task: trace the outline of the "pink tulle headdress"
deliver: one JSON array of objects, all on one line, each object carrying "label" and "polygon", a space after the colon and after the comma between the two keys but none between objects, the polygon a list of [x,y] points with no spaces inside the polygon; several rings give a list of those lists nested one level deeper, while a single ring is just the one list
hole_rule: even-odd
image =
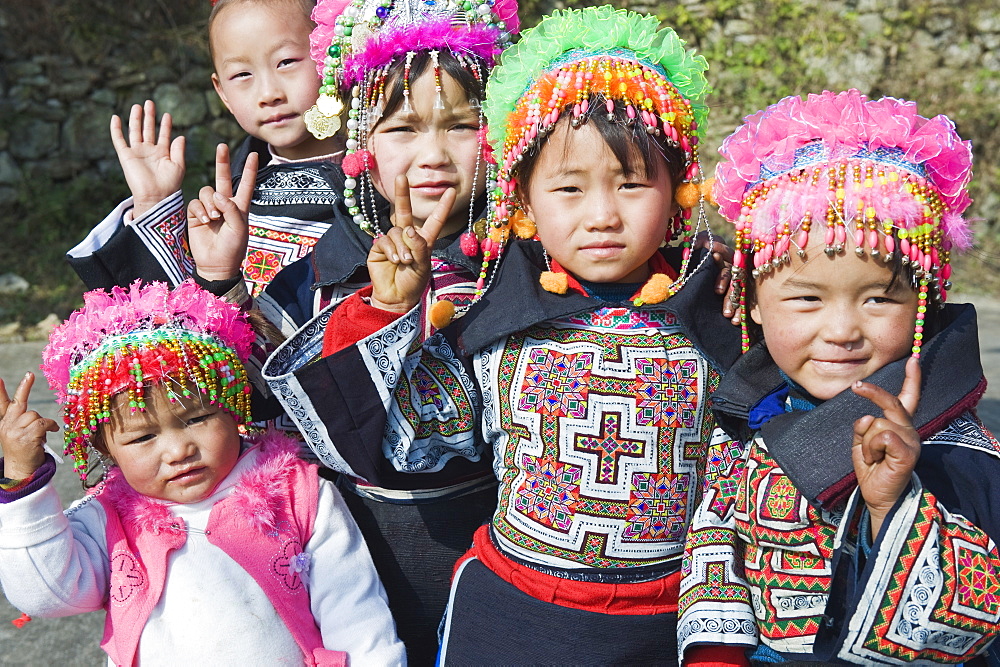
[{"label": "pink tulle headdress", "polygon": [[[953,249],[964,250],[971,246],[971,231],[962,215],[971,202],[966,188],[972,176],[972,143],[960,139],[951,120],[942,114],[929,119],[919,115],[915,103],[893,98],[870,100],[856,90],[810,94],[805,100],[792,96],[746,118],[743,125],[724,141],[720,151],[724,159],[716,169],[715,196],[723,216],[736,225],[734,271],[737,282],[758,278],[789,260],[792,250],[803,256],[812,230],[823,235],[828,256],[843,252],[850,236],[857,255],[866,254],[886,262],[900,261],[909,268],[923,307],[946,299],[951,273],[950,254]],[[919,357],[922,335],[914,339],[913,354]],[[922,332],[922,310],[918,316],[918,334]],[[744,327],[744,350],[750,342]]]},{"label": "pink tulle headdress", "polygon": [[42,370],[64,411],[66,454],[71,456],[81,477],[86,475],[89,447],[101,424],[110,421],[112,397],[127,393],[128,410],[144,411],[147,387],[163,383],[171,400],[197,393],[228,411],[241,424],[250,421],[250,388],[243,362],[248,358],[255,335],[240,308],[216,298],[188,280],[172,290],[163,283],[141,284],[137,281],[126,289],[115,287],[109,292],[95,290],[84,294],[84,306],[53,330],[43,354]]}]

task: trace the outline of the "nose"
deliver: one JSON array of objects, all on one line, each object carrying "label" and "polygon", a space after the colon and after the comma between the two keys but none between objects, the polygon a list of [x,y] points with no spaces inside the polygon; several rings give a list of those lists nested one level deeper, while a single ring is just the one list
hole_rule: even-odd
[{"label": "nose", "polygon": [[174,465],[183,463],[195,456],[198,450],[197,444],[193,438],[183,429],[179,429],[168,434],[162,434],[158,437],[163,446],[162,454],[164,462]]},{"label": "nose", "polygon": [[617,229],[621,227],[622,223],[617,204],[614,197],[602,191],[593,191],[588,198],[586,209],[593,212],[588,217],[586,222],[588,231],[604,231]]},{"label": "nose", "polygon": [[425,169],[440,169],[451,165],[452,161],[448,146],[446,134],[435,132],[420,132],[417,162],[418,167]]},{"label": "nose", "polygon": [[283,103],[285,99],[284,91],[278,76],[274,73],[268,72],[258,75],[257,79],[258,85],[257,89],[258,105],[261,107],[268,107],[277,105]]},{"label": "nose", "polygon": [[864,336],[863,331],[863,315],[858,308],[850,304],[845,303],[837,305],[830,310],[831,317],[827,318],[826,324],[823,331],[824,340],[828,343],[851,350],[860,348],[863,343]]}]

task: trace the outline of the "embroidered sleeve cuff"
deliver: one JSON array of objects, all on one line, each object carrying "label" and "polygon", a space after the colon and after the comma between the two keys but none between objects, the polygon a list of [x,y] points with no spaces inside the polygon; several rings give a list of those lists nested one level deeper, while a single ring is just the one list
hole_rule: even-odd
[{"label": "embroidered sleeve cuff", "polygon": [[[51,480],[54,475],[56,467],[55,462],[51,455],[46,454],[45,461],[29,478],[21,480],[14,480],[6,478],[0,478],[0,504],[9,503],[31,494],[44,486]],[[0,470],[4,459],[0,458]]]},{"label": "embroidered sleeve cuff", "polygon": [[745,647],[739,646],[713,645],[699,645],[688,649],[685,654],[684,665],[688,667],[729,667],[734,666],[749,667],[750,663],[745,653]]},{"label": "embroidered sleeve cuff", "polygon": [[367,301],[372,293],[372,287],[368,286],[347,298],[339,307],[334,310],[324,333],[323,356],[329,356],[352,345],[398,320],[402,314],[382,310],[374,307]]}]

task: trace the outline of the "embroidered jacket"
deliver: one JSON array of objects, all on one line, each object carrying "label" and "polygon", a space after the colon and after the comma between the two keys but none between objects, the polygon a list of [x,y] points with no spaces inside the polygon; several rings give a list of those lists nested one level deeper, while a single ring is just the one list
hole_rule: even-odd
[{"label": "embroidered jacket", "polygon": [[[387,326],[361,327],[342,317],[369,283],[366,262],[372,239],[351,222],[332,227],[309,257],[282,271],[256,303],[270,320],[293,335],[271,355],[262,371],[265,379],[322,464],[361,481],[372,494],[385,498],[418,500],[421,495],[469,491],[489,480],[490,459],[475,436],[479,402],[471,376],[448,331],[436,332],[422,316],[428,305],[443,297],[458,304],[471,302],[480,259],[465,256],[457,239],[442,240],[432,253],[432,284],[420,306]],[[324,335],[331,321],[351,330],[344,335],[354,343],[334,355],[312,363],[322,354]],[[388,203],[380,198],[379,218],[388,229]]]},{"label": "embroidered jacket", "polygon": [[463,322],[462,346],[475,354],[475,374],[484,401],[482,434],[494,451],[496,475],[500,482],[498,508],[492,521],[492,534],[502,552],[544,568],[622,568],[679,562],[687,526],[701,492],[701,481],[709,443],[722,447],[725,435],[716,431],[706,402],[723,372],[737,355],[738,332],[721,316],[721,299],[713,292],[714,264],[708,260],[676,295],[659,304],[636,307],[631,302],[607,303],[573,290],[562,296],[543,291],[537,280],[545,265],[537,242],[515,242],[509,250],[493,287]]},{"label": "embroidered jacket", "polygon": [[[809,411],[784,412],[784,383],[763,345],[755,347],[735,365],[712,400],[722,425],[750,444],[742,453],[736,448],[719,454],[705,497],[692,522],[684,560],[678,644],[681,650],[704,644],[756,645],[758,641],[788,659],[845,661],[861,664],[964,662],[987,647],[1000,622],[1000,562],[995,540],[1000,533],[1000,493],[994,483],[1000,473],[1000,444],[973,414],[985,384],[979,361],[974,307],[951,305],[944,310],[945,328],[928,342],[922,354],[923,386],[914,424],[925,439],[912,482],[869,547],[866,511],[854,478],[851,451],[853,422],[874,408],[849,390]],[[867,380],[898,394],[906,359],[888,365]],[[758,433],[749,433],[748,421],[765,422]]]},{"label": "embroidered jacket", "polygon": [[[335,489],[324,481],[322,495],[315,469],[295,457],[296,443],[273,433],[245,452],[233,472],[207,500],[189,505],[168,504],[139,495],[116,472],[88,498],[66,513],[71,518],[34,516],[19,528],[17,504],[45,502],[43,498],[16,500],[0,507],[5,519],[0,535],[0,550],[4,550],[0,576],[11,599],[41,616],[77,613],[101,606],[107,611],[103,647],[114,664],[127,665],[159,658],[167,652],[181,661],[187,651],[176,642],[190,643],[204,657],[221,662],[251,657],[255,660],[287,660],[294,649],[305,664],[346,664],[346,650],[355,661],[402,662],[403,652],[365,545]],[[37,563],[38,581],[25,570],[24,556]],[[219,611],[227,601],[234,607]],[[241,639],[233,641],[238,626]]]},{"label": "embroidered jacket", "polygon": [[[248,289],[252,295],[259,294],[281,269],[306,255],[330,226],[335,215],[334,208],[343,190],[343,174],[334,163],[321,161],[267,164],[272,159],[265,143],[249,136],[233,156],[232,167],[235,189],[249,152],[258,152],[261,166],[258,172],[249,215],[250,238],[243,268]],[[182,193],[178,191],[135,220],[126,221],[125,215],[131,208],[131,199],[124,202],[93,230],[86,239],[68,252],[67,259],[90,290],[130,284],[136,279],[164,281],[176,285],[192,275],[193,267],[186,240],[186,211]]]}]

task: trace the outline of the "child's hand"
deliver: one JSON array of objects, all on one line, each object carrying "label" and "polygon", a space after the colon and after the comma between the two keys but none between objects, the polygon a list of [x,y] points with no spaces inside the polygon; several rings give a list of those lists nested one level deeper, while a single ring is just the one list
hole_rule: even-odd
[{"label": "child's hand", "polygon": [[158,137],[156,133],[156,115],[154,102],[148,99],[143,106],[133,105],[129,118],[129,135],[127,141],[123,133],[122,121],[119,116],[113,114],[110,125],[111,137],[133,199],[134,205],[133,214],[138,218],[160,201],[181,188],[185,170],[184,152],[186,140],[181,135],[171,140],[172,118],[167,112],[161,119]]},{"label": "child's hand", "polygon": [[206,280],[228,280],[241,275],[249,237],[248,216],[252,195],[255,185],[258,157],[254,151],[248,155],[237,191],[233,196],[228,145],[219,144],[216,156],[216,187],[205,186],[200,191],[199,198],[191,201],[188,207],[188,238],[191,251],[199,276]]},{"label": "child's hand", "polygon": [[374,242],[367,260],[367,264],[373,287],[371,302],[374,307],[391,312],[406,313],[418,303],[431,275],[430,257],[433,246],[448,217],[457,195],[453,188],[445,191],[432,213],[419,229],[413,223],[408,181],[405,175],[396,177],[395,188],[396,196],[393,225],[389,232]]},{"label": "child's hand", "polygon": [[16,388],[13,400],[9,399],[4,381],[0,378],[0,444],[4,457],[3,476],[10,479],[28,479],[44,462],[44,447],[47,432],[59,432],[59,427],[54,420],[42,417],[36,412],[27,410],[28,397],[34,382],[34,374],[29,372],[24,377]]},{"label": "child's hand", "polygon": [[738,301],[734,302],[737,297],[734,291],[736,286],[732,281],[732,265],[734,258],[734,250],[721,241],[714,239],[710,247],[708,241],[710,237],[706,232],[700,232],[694,239],[693,249],[705,248],[711,252],[713,260],[719,268],[720,272],[715,288],[716,293],[724,296],[722,314],[735,325],[740,326],[740,309]]},{"label": "child's hand", "polygon": [[855,393],[870,400],[883,410],[884,417],[865,416],[855,422],[852,454],[854,467],[862,495],[870,512],[872,537],[877,535],[885,518],[907,486],[920,454],[921,439],[911,420],[920,399],[921,370],[917,359],[911,358],[906,362],[904,383],[898,397],[875,385],[859,381],[852,387]]}]

